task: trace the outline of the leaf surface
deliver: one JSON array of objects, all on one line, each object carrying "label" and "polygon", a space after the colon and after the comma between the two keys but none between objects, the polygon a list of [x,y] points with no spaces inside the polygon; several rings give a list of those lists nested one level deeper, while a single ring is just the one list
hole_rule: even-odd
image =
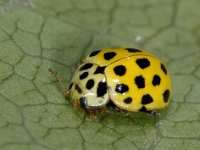
[{"label": "leaf surface", "polygon": [[[200,14],[199,12],[200,4],[198,0],[171,0],[165,1],[161,0],[146,0],[142,1],[138,0],[76,0],[72,1],[62,0],[2,0],[0,3],[0,149],[9,150],[17,149],[24,150],[62,150],[67,149],[86,150],[115,149],[119,150],[124,149],[166,150],[171,149],[200,149],[200,123],[199,118],[200,110],[199,93],[200,85]],[[82,119],[83,114],[77,110],[73,108],[68,99],[65,99],[63,91],[48,71],[50,67],[56,70],[62,78],[67,86],[70,81],[74,67],[86,55],[92,51],[102,49],[108,47],[136,47],[146,49],[161,58],[165,63],[171,75],[173,83],[173,99],[170,106],[166,109],[159,112],[160,117],[154,117],[141,113],[136,113],[126,116],[122,113],[112,112],[103,116],[98,116],[98,120],[94,121],[90,118]]]}]

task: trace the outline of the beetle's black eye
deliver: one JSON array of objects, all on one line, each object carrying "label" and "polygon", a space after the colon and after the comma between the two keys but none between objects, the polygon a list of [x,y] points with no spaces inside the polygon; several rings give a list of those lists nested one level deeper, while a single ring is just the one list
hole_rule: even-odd
[{"label": "beetle's black eye", "polygon": [[80,105],[83,109],[84,108],[87,106],[87,101],[86,97],[82,97],[79,99]]}]

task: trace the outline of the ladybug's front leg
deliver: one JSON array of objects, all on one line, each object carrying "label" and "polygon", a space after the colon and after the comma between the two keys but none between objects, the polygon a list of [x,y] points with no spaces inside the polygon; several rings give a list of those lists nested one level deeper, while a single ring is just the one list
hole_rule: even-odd
[{"label": "ladybug's front leg", "polygon": [[101,115],[107,114],[108,112],[108,110],[106,106],[102,107],[101,106],[100,110],[99,110]]},{"label": "ladybug's front leg", "polygon": [[91,110],[90,113],[90,117],[94,120],[96,120],[97,116],[97,110]]}]

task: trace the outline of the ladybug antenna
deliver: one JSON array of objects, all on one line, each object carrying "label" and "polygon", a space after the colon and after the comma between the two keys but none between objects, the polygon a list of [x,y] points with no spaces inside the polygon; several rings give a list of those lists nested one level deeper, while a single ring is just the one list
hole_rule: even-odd
[{"label": "ladybug antenna", "polygon": [[61,89],[62,89],[65,96],[66,98],[68,95],[69,94],[67,89],[65,85],[63,80],[62,79],[58,74],[58,73],[50,68],[48,70],[55,79],[57,82],[58,80],[59,86]]}]

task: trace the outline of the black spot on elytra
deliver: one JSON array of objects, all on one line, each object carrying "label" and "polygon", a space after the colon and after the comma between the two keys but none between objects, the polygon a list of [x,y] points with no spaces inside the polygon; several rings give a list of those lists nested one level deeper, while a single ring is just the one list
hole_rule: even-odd
[{"label": "black spot on elytra", "polygon": [[81,66],[79,70],[82,71],[82,70],[86,70],[92,67],[94,65],[90,63],[88,63],[84,64],[83,66]]},{"label": "black spot on elytra", "polygon": [[142,112],[147,112],[147,110],[145,106],[143,106],[138,110]]},{"label": "black spot on elytra", "polygon": [[147,94],[145,95],[143,95],[142,100],[142,102],[141,103],[145,105],[146,104],[152,103],[153,101],[153,97],[152,99],[151,95]]},{"label": "black spot on elytra", "polygon": [[138,88],[144,88],[145,86],[145,80],[142,75],[135,77],[135,84],[136,84]]},{"label": "black spot on elytra", "polygon": [[132,98],[130,97],[128,97],[124,99],[124,103],[129,104],[132,102]]},{"label": "black spot on elytra", "polygon": [[89,91],[94,85],[94,81],[95,80],[92,79],[88,80],[86,84],[86,87]]},{"label": "black spot on elytra", "polygon": [[104,54],[104,58],[105,60],[109,60],[113,58],[116,54],[115,52],[108,52]]},{"label": "black spot on elytra", "polygon": [[127,85],[125,84],[117,84],[115,90],[117,92],[122,94],[123,93],[127,92],[129,89]]},{"label": "black spot on elytra", "polygon": [[69,87],[69,91],[72,87],[73,85],[73,83],[70,83]]},{"label": "black spot on elytra", "polygon": [[141,59],[137,59],[136,62],[141,69],[144,69],[150,66],[150,61],[146,58],[139,58]]},{"label": "black spot on elytra", "polygon": [[84,79],[87,78],[88,74],[88,72],[84,72],[78,77],[82,80]]},{"label": "black spot on elytra", "polygon": [[169,99],[170,91],[168,89],[164,91],[166,92],[163,93],[163,98],[165,103],[167,103]]},{"label": "black spot on elytra", "polygon": [[94,73],[95,74],[100,74],[98,73],[103,74],[106,66],[100,67],[101,66],[97,67]]},{"label": "black spot on elytra", "polygon": [[82,89],[80,88],[78,84],[75,85],[75,90],[79,91],[78,92],[78,93],[82,93]]},{"label": "black spot on elytra", "polygon": [[79,100],[80,106],[84,108],[87,106],[87,101],[86,97],[81,97]]},{"label": "black spot on elytra", "polygon": [[152,82],[152,83],[155,87],[156,85],[160,85],[161,78],[157,75],[154,75]]},{"label": "black spot on elytra", "polygon": [[141,52],[141,50],[134,48],[127,48],[125,49],[129,51],[127,52],[134,52],[132,53],[137,52]]},{"label": "black spot on elytra", "polygon": [[107,92],[107,86],[106,82],[101,81],[98,83],[97,92],[97,97],[101,97],[105,95]]},{"label": "black spot on elytra", "polygon": [[101,50],[97,50],[99,51],[95,51],[89,54],[91,55],[88,56],[92,57],[97,55]]},{"label": "black spot on elytra", "polygon": [[161,63],[161,68],[164,73],[167,74],[167,70],[165,66]]},{"label": "black spot on elytra", "polygon": [[139,110],[139,111],[150,114],[155,116],[157,113],[155,110],[146,110],[148,109],[144,106],[142,106]]},{"label": "black spot on elytra", "polygon": [[121,65],[114,67],[114,71],[116,75],[123,76],[126,72],[126,67],[124,65]]}]

